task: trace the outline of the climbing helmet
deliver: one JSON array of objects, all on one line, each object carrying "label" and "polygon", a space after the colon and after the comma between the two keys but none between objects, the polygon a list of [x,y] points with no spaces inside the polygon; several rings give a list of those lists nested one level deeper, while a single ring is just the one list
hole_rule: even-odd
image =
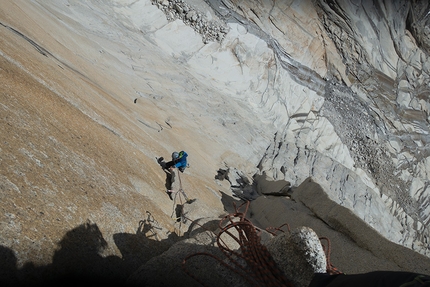
[{"label": "climbing helmet", "polygon": [[174,160],[179,158],[179,153],[177,152],[173,152],[172,155],[172,159]]}]

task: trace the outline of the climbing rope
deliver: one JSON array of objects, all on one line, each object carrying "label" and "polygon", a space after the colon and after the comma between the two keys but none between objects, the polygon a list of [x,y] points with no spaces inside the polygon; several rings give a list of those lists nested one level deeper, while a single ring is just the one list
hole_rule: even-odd
[{"label": "climbing rope", "polygon": [[[184,271],[191,277],[204,286],[206,286],[203,282],[191,273],[186,267],[186,261],[195,256],[210,256],[227,268],[240,275],[253,286],[284,286],[293,287],[293,285],[276,265],[276,263],[265,246],[261,244],[260,239],[261,230],[255,227],[245,216],[249,206],[249,200],[246,204],[245,213],[238,210],[245,204],[242,204],[238,209],[234,203],[235,212],[226,216],[220,221],[219,226],[221,230],[217,237],[217,243],[219,248],[227,258],[230,264],[219,258],[211,254],[203,252],[189,255],[184,260],[182,266]],[[240,252],[230,249],[222,239],[222,234],[226,234],[235,240],[240,245]],[[236,230],[235,234],[230,230]],[[229,222],[225,226],[225,222]]]},{"label": "climbing rope", "polygon": [[[185,193],[181,192],[183,190],[179,190],[179,191],[172,192],[173,200],[173,209],[171,217],[174,219],[179,221],[183,216],[184,215],[183,208],[184,203],[187,201],[187,197],[186,197]],[[181,211],[178,213],[177,214],[176,210],[178,207],[179,206],[181,207]],[[179,199],[179,204],[177,204],[177,202]]]},{"label": "climbing rope", "polygon": [[[219,224],[220,232],[215,234],[218,247],[225,256],[227,260],[223,260],[212,254],[204,252],[200,252],[189,255],[183,260],[182,265],[183,271],[202,285],[207,285],[186,268],[186,263],[190,258],[198,256],[208,256],[216,260],[223,266],[239,275],[243,278],[252,286],[265,286],[270,287],[280,286],[293,287],[293,284],[277,266],[273,258],[265,246],[261,242],[261,235],[262,231],[254,226],[245,216],[251,203],[247,201],[238,207],[233,202],[235,212],[227,215],[220,220]],[[193,221],[185,216],[183,207],[185,202],[190,202],[182,187],[182,181],[178,170],[179,190],[172,192],[173,198],[173,211],[171,217],[176,219],[180,224],[185,224],[186,220]],[[328,238],[323,237],[319,240],[327,240],[327,248],[323,245],[324,252],[326,253],[327,267],[327,273],[332,274],[337,274],[341,273],[330,263],[330,242]],[[278,227],[270,227],[265,230],[275,236],[280,232],[286,232],[282,229],[285,225],[290,233],[290,226],[286,223]],[[228,236],[234,240],[240,247],[237,251],[230,248],[221,237]],[[196,222],[193,222],[210,232],[212,232]],[[244,212],[239,211],[245,206]],[[176,203],[179,199],[179,204]]]},{"label": "climbing rope", "polygon": [[[319,238],[323,247],[326,257],[327,273],[331,275],[340,274],[342,274],[342,272],[340,271],[331,264],[330,253],[331,255],[331,245],[330,240],[326,237],[321,237]],[[325,240],[327,244],[327,246],[326,248],[322,241],[323,240]]]},{"label": "climbing rope", "polygon": [[184,189],[183,191],[182,183],[179,171],[178,169],[178,173],[177,171],[180,186],[179,190],[174,192],[175,194],[180,193],[183,195],[187,203],[188,202],[190,201],[186,194],[185,193]]},{"label": "climbing rope", "polygon": [[276,232],[270,231],[272,230],[279,231],[283,233],[285,233],[285,231],[281,229],[283,228],[281,227],[287,226],[288,232],[292,231],[290,229],[290,225],[289,227],[288,223],[284,223],[284,224],[278,227],[269,227],[265,229],[268,232],[275,236],[277,235]]},{"label": "climbing rope", "polygon": [[[247,212],[250,202],[248,201],[238,207],[233,203],[236,212],[227,215],[220,220],[219,224],[220,232],[216,236],[216,241],[219,248],[228,260],[224,260],[212,254],[204,252],[200,252],[189,255],[183,260],[182,265],[184,272],[198,282],[203,286],[208,286],[187,269],[186,263],[190,258],[198,256],[208,256],[216,260],[223,266],[239,275],[247,281],[252,286],[265,286],[269,287],[276,286],[284,286],[293,287],[292,283],[277,266],[276,263],[267,249],[261,242],[261,230],[255,227],[245,216]],[[326,255],[327,265],[327,273],[332,274],[341,274],[330,262],[330,256],[331,248],[329,239],[321,236],[320,240],[326,240],[327,248],[322,243],[323,249]],[[224,234],[229,236],[239,244],[239,251],[231,250],[222,238]],[[271,231],[272,230],[283,232],[282,227],[286,226],[289,232],[291,227],[286,223],[276,228],[272,227],[265,229],[276,237],[276,233]],[[212,232],[196,222],[195,223],[207,231]],[[245,212],[239,211],[245,204]]]},{"label": "climbing rope", "polygon": [[[185,203],[191,203],[191,201],[187,196],[184,190],[183,190],[181,178],[178,170],[178,177],[180,186],[178,190],[171,193],[173,201],[173,208],[171,216],[174,220],[180,223],[185,223],[187,219],[186,219],[184,211],[184,207],[183,209]],[[179,200],[179,204],[177,204],[177,199]]]}]

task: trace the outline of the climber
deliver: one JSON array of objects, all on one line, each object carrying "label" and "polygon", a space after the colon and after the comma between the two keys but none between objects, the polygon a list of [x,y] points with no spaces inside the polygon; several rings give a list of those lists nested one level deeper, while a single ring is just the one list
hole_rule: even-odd
[{"label": "climber", "polygon": [[172,155],[172,160],[166,163],[165,164],[164,159],[165,158],[161,157],[157,160],[160,165],[161,165],[163,169],[167,169],[171,170],[173,168],[178,168],[182,173],[184,172],[186,167],[188,166],[187,159],[188,154],[184,151],[180,151],[179,153],[177,152],[173,152]]},{"label": "climber", "polygon": [[184,151],[178,152],[172,152],[172,160],[166,163],[165,164],[164,159],[165,158],[161,157],[157,160],[164,170],[168,170],[170,177],[170,183],[167,189],[167,192],[171,198],[174,193],[180,192],[184,197],[187,203],[191,203],[192,201],[186,195],[182,188],[181,183],[179,178],[179,186],[176,180],[176,168],[183,173],[188,165],[187,158],[188,154]]},{"label": "climber", "polygon": [[166,167],[169,168],[178,168],[182,173],[184,172],[186,167],[187,167],[187,158],[188,154],[184,151],[180,151],[179,153],[177,152],[173,152],[172,155],[172,161],[167,163],[166,162]]}]

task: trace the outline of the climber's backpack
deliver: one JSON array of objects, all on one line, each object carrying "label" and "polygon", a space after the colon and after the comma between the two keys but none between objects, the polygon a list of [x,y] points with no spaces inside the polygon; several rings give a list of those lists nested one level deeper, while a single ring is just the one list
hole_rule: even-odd
[{"label": "climber's backpack", "polygon": [[[187,162],[187,166],[183,166],[178,168],[181,173],[183,173],[188,165],[188,164]],[[183,157],[185,153],[184,151],[180,151],[179,154],[178,161]]]}]

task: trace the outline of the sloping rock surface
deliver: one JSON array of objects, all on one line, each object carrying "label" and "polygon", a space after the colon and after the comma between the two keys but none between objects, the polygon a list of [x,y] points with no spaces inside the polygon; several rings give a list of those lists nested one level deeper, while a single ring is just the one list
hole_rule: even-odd
[{"label": "sloping rock surface", "polygon": [[[11,285],[28,282],[45,284],[47,280],[70,280],[74,277],[123,282],[135,271],[149,262],[158,262],[157,256],[173,251],[170,247],[191,236],[190,225],[194,220],[217,219],[247,196],[253,199],[251,218],[263,227],[278,225],[277,217],[290,211],[284,207],[304,208],[352,240],[340,243],[367,247],[355,250],[361,259],[371,255],[370,265],[364,260],[340,260],[344,248],[333,248],[333,263],[346,273],[383,269],[427,272],[430,209],[429,98],[429,4],[424,1],[280,1],[118,0],[96,1],[55,0],[15,1],[0,0],[0,228],[0,267],[2,281]],[[167,158],[175,149],[188,151],[190,165],[181,176],[181,187],[194,203],[185,205],[182,196],[172,199],[165,193],[168,178],[155,159],[161,156]],[[229,181],[217,179],[219,169],[235,171]],[[368,238],[378,238],[388,246],[390,257]],[[313,192],[331,203],[320,207],[312,201]],[[294,202],[284,197],[262,197],[264,193],[293,194]],[[299,192],[310,178],[321,188],[307,187],[311,193]],[[341,210],[347,222],[335,217],[332,210]],[[375,233],[361,232],[370,226]],[[304,215],[302,226],[309,226]],[[311,226],[319,236],[321,230]]]}]

